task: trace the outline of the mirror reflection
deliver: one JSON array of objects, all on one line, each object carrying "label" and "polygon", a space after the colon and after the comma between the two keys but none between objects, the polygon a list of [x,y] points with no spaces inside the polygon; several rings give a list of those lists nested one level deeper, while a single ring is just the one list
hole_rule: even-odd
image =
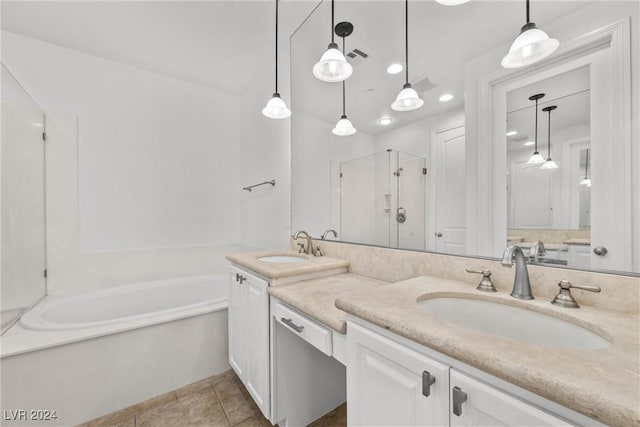
[{"label": "mirror reflection", "polygon": [[[407,40],[403,2],[336,2],[335,23],[349,22],[354,30],[347,36],[334,38],[354,72],[343,84],[320,81],[310,71],[326,47],[332,4],[323,1],[291,38],[292,132],[292,230],[306,229],[319,238],[328,227],[337,230],[340,241],[471,256],[500,257],[508,244],[522,245],[526,252],[539,240],[546,250],[534,262],[585,269],[639,272],[640,215],[632,188],[638,189],[638,158],[624,154],[638,149],[638,138],[631,138],[632,118],[624,103],[631,92],[631,81],[615,67],[638,69],[638,59],[614,41],[612,34],[625,34],[638,18],[638,5],[623,1],[603,2],[561,1],[534,3],[535,23],[561,42],[558,51],[538,63],[510,70],[501,64],[521,26],[523,4],[519,2],[473,1],[453,7],[430,1],[409,1]],[[408,80],[425,104],[414,111],[396,111],[391,107],[407,77],[405,42],[409,42]],[[356,132],[348,136],[336,136],[331,132],[345,111]],[[537,150],[541,163],[530,162]]]}]

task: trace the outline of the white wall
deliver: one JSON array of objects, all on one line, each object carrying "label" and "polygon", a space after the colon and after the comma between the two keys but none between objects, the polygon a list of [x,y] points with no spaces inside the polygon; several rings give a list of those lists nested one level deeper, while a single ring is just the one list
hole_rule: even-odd
[{"label": "white wall", "polygon": [[[50,115],[48,126],[59,143],[49,142],[51,170],[58,168],[59,175],[47,174],[53,185],[47,190],[53,193],[62,191],[61,186],[77,189],[76,197],[62,197],[59,204],[48,205],[62,221],[64,212],[77,213],[77,237],[59,232],[62,227],[72,228],[74,224],[48,223],[49,232],[57,235],[49,243],[50,254],[54,259],[57,250],[74,251],[78,255],[77,262],[53,263],[49,278],[49,294],[63,294],[125,283],[131,280],[149,280],[180,275],[200,274],[224,270],[224,254],[240,242],[240,173],[238,163],[240,150],[239,97],[130,66],[3,31],[2,36],[3,61],[44,109],[67,113]],[[77,143],[69,124],[69,116],[77,118]],[[55,266],[66,269],[63,274],[56,276]],[[69,172],[77,163],[77,175]]]}]

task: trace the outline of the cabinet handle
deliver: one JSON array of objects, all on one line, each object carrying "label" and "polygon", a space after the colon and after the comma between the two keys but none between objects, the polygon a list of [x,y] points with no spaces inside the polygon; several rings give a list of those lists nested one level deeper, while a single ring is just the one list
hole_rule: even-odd
[{"label": "cabinet handle", "polygon": [[456,416],[460,416],[462,413],[462,404],[467,401],[467,393],[463,392],[459,387],[455,386],[452,390],[453,412]]},{"label": "cabinet handle", "polygon": [[244,284],[242,283],[247,280],[247,278],[241,275],[240,274],[239,279],[240,284]]},{"label": "cabinet handle", "polygon": [[300,333],[304,330],[304,326],[299,326],[294,323],[291,318],[289,318],[281,317],[281,321],[288,326],[297,332]]},{"label": "cabinet handle", "polygon": [[236,273],[235,278],[236,282],[239,282],[240,274],[238,273]]},{"label": "cabinet handle", "polygon": [[423,371],[422,376],[422,393],[425,397],[429,397],[431,393],[431,385],[432,385],[436,382],[436,378],[430,374],[431,373],[427,371]]}]

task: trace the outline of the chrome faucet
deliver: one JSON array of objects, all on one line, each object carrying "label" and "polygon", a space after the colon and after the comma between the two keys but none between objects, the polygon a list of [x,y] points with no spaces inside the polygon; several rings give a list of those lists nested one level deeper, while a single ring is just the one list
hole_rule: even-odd
[{"label": "chrome faucet", "polygon": [[530,248],[529,253],[529,259],[537,263],[538,261],[539,263],[539,256],[543,256],[546,255],[546,252],[543,241],[539,240],[535,240],[537,241],[533,242]]},{"label": "chrome faucet", "polygon": [[323,234],[321,237],[322,240],[325,240],[326,236],[330,233],[332,233],[334,237],[334,238],[338,238],[338,233],[333,229],[327,229]]},{"label": "chrome faucet", "polygon": [[316,255],[316,250],[313,244],[313,241],[311,237],[306,231],[302,230],[300,230],[294,234],[293,239],[296,240],[302,235],[306,240],[307,242],[306,249],[303,244],[299,244],[301,247],[301,251],[304,250],[304,253],[308,255],[309,254]]},{"label": "chrome faucet", "polygon": [[514,283],[512,291],[510,295],[515,298],[527,300],[534,299],[531,292],[531,288],[526,259],[521,248],[515,245],[512,245],[507,247],[503,254],[502,265],[511,268],[515,261],[516,269]]}]

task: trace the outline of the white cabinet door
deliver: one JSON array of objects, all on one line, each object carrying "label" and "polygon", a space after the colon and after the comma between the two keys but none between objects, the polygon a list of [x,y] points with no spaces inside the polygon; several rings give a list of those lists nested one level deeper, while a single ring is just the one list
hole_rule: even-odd
[{"label": "white cabinet door", "polygon": [[237,268],[231,267],[229,281],[230,290],[229,295],[228,317],[229,363],[240,379],[244,377],[244,368],[246,364],[246,351],[244,347],[247,341],[243,339],[243,329],[242,325],[243,321],[246,302],[244,301],[243,288],[239,281],[239,277],[243,272]]},{"label": "white cabinet door", "polygon": [[450,384],[451,426],[570,426],[565,420],[552,415],[513,396],[459,372],[454,369],[450,369]]},{"label": "white cabinet door", "polygon": [[[350,324],[347,336],[348,344],[347,382],[348,424],[352,426],[444,426],[449,424],[448,405],[448,367],[380,335],[354,324]],[[429,386],[428,377],[435,378],[435,382]]]},{"label": "white cabinet door", "polygon": [[265,416],[269,418],[270,412],[269,387],[269,303],[267,291],[268,282],[254,275],[235,267],[231,267],[228,318],[229,342],[229,362]]},{"label": "white cabinet door", "polygon": [[266,281],[245,273],[246,280],[243,285],[245,293],[246,291],[247,311],[242,325],[245,329],[246,353],[247,360],[244,383],[247,389],[267,419],[270,411],[269,392],[269,304],[267,289],[268,285]]}]

